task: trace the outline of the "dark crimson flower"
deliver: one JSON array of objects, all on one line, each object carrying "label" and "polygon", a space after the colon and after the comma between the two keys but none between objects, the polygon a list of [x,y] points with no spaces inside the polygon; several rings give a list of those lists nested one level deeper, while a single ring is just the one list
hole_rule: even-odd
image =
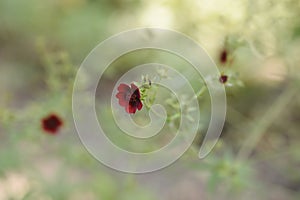
[{"label": "dark crimson flower", "polygon": [[226,49],[222,50],[222,51],[219,58],[221,63],[223,63],[223,64],[227,62],[228,53]]},{"label": "dark crimson flower", "polygon": [[137,109],[140,110],[141,110],[143,105],[141,101],[141,98],[139,89],[135,84],[131,83],[131,87],[128,85],[121,83],[118,87],[118,91],[119,91],[116,95],[116,96],[119,100],[119,104],[123,107],[125,107],[125,111],[130,114],[135,113]]},{"label": "dark crimson flower", "polygon": [[226,75],[221,75],[219,79],[220,82],[224,84],[228,81],[228,76]]},{"label": "dark crimson flower", "polygon": [[57,134],[57,133],[59,129],[63,124],[62,119],[60,119],[57,115],[53,114],[51,114],[46,117],[42,119],[42,127],[45,132],[55,135],[53,134]]}]

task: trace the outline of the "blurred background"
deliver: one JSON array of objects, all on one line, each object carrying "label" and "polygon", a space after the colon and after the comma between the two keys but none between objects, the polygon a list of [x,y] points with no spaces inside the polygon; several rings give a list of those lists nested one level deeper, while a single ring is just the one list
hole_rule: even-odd
[{"label": "blurred background", "polygon": [[[258,1],[248,0],[235,1],[231,0],[154,0],[150,1],[142,0],[0,0],[0,177],[0,200],[36,199],[41,200],[116,200],[165,200],[242,199],[295,200],[300,198],[300,131],[299,65],[300,61],[300,0],[262,0]],[[124,174],[105,167],[93,158],[82,145],[76,132],[73,122],[71,105],[73,84],[77,70],[84,59],[97,44],[116,33],[138,27],[155,27],[172,29],[183,33],[197,41],[208,53],[228,80],[225,84],[227,95],[227,117],[221,138],[216,146],[206,159],[198,160],[196,151],[200,146],[210,115],[209,95],[205,93],[199,102],[203,112],[200,133],[190,150],[173,165],[157,172],[140,175]],[[119,58],[106,72],[100,82],[102,87],[108,89],[96,95],[100,112],[99,117],[105,119],[111,115],[109,108],[101,99],[110,96],[116,80],[124,73],[134,66],[157,58],[177,64],[179,70],[186,71],[186,63],[164,53],[157,54],[149,50]],[[53,112],[63,123],[59,130],[52,133],[43,128],[44,121]],[[196,90],[202,83],[201,78],[196,78],[190,81]],[[129,146],[133,145],[126,140],[119,139],[112,135],[114,141]],[[107,129],[115,130],[108,119]]]}]

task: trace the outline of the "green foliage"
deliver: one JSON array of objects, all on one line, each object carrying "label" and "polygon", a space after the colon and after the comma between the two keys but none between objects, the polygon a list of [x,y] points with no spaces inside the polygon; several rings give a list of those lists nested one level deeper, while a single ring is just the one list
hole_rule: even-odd
[{"label": "green foliage", "polygon": [[[20,178],[28,180],[28,186],[22,186],[25,191],[7,195],[3,199],[51,199],[55,200],[76,199],[130,200],[134,199],[145,200],[157,199],[157,192],[174,189],[177,183],[171,183],[160,190],[146,187],[136,176],[125,174],[121,176],[100,165],[83,147],[76,133],[72,118],[72,93],[74,80],[78,67],[89,52],[99,43],[114,33],[141,26],[155,26],[169,28],[185,33],[204,46],[219,67],[221,74],[228,75],[228,80],[225,84],[228,100],[227,118],[221,139],[212,153],[206,159],[194,161],[210,117],[210,106],[209,95],[204,83],[186,61],[166,52],[155,53],[151,50],[132,52],[117,59],[105,73],[103,82],[108,90],[114,81],[132,66],[155,61],[170,65],[188,78],[197,95],[201,110],[200,134],[191,148],[184,157],[188,171],[205,183],[205,191],[210,199],[254,199],[272,199],[278,190],[283,199],[299,199],[299,165],[300,161],[299,136],[299,69],[300,4],[298,0],[289,0],[281,1],[269,0],[255,1],[243,0],[236,2],[225,0],[204,1],[182,0],[147,1],[133,0],[25,0],[0,0],[0,192],[6,195],[2,188],[12,193],[8,187],[14,184],[9,182],[11,174],[18,173]],[[148,111],[156,99],[162,99],[168,112],[167,124],[171,126],[162,130],[168,135],[151,138],[149,142],[132,140],[129,136],[124,135],[112,121],[112,114],[109,103],[99,103],[107,94],[101,94],[96,98],[98,121],[105,121],[105,127],[111,134],[107,136],[122,148],[133,151],[148,152],[162,146],[173,137],[172,130],[180,125],[179,103],[174,96],[168,96],[155,85],[150,85],[151,77],[143,76],[142,98],[147,109],[134,116],[133,120],[145,123],[149,121]],[[50,135],[43,131],[40,120],[53,111],[63,119],[64,124],[58,135]],[[228,51],[227,62],[221,62],[219,53],[224,50]],[[159,78],[167,78],[166,71],[158,70]],[[185,115],[190,109],[187,102]],[[165,176],[172,170],[167,168]],[[167,194],[160,199],[166,199]]]}]

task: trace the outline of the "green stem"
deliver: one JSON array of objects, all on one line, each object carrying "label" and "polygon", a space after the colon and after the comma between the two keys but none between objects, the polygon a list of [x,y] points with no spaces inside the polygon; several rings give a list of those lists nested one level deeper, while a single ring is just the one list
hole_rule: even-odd
[{"label": "green stem", "polygon": [[205,91],[206,91],[207,87],[205,85],[203,86],[202,87],[199,91],[199,92],[196,93],[196,97],[198,98],[202,96]]}]

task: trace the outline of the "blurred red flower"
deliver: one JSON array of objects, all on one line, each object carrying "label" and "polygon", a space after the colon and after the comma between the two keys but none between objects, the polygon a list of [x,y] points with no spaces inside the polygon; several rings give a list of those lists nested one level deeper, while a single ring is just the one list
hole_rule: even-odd
[{"label": "blurred red flower", "polygon": [[228,81],[228,76],[226,75],[221,75],[219,79],[220,82],[224,84]]},{"label": "blurred red flower", "polygon": [[124,107],[126,112],[130,114],[135,113],[137,109],[140,110],[142,109],[143,105],[141,101],[141,98],[139,89],[135,84],[131,83],[131,87],[128,85],[121,83],[118,87],[118,92],[116,95],[116,96],[119,100],[119,104],[123,107]]},{"label": "blurred red flower", "polygon": [[43,118],[41,122],[42,122],[42,127],[44,131],[50,134],[57,134],[57,133],[59,129],[63,124],[62,119],[55,114],[51,114],[47,116],[48,117]]},{"label": "blurred red flower", "polygon": [[221,63],[225,64],[227,61],[228,53],[226,49],[222,50],[222,52],[220,54],[220,58],[219,58]]}]

